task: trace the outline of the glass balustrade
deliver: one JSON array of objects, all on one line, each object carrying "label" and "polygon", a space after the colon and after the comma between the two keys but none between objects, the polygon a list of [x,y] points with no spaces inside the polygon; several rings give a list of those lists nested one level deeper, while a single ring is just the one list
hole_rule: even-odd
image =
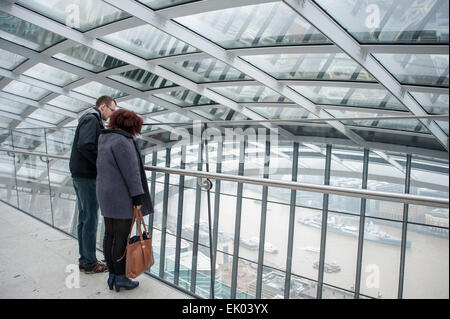
[{"label": "glass balustrade", "polygon": [[[165,281],[203,298],[211,298],[211,257],[215,261],[214,278],[214,297],[219,299],[236,298],[250,299],[261,298],[399,298],[440,298],[448,296],[448,275],[449,243],[448,209],[308,191],[213,179],[210,194],[199,185],[196,177],[146,170],[147,178],[156,213],[146,218],[153,241],[155,263],[148,272]],[[246,177],[265,178],[271,181],[294,181],[311,184],[448,198],[448,162],[434,158],[393,152],[383,153],[351,147],[301,143],[281,140],[277,142],[247,139],[243,141],[208,141],[208,163],[210,172]],[[0,199],[5,202],[72,236],[77,237],[77,204],[68,165],[74,128],[0,130]],[[204,145],[168,144],[141,150],[146,165],[194,171],[206,169]],[[102,219],[99,218],[97,245],[101,250],[104,230]],[[210,199],[213,256],[210,255],[208,195]],[[23,153],[19,151],[44,153],[66,157],[62,159]]]}]

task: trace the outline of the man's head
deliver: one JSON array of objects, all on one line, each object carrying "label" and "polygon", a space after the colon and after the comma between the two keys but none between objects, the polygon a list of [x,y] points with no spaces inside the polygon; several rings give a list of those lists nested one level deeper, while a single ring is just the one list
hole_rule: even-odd
[{"label": "man's head", "polygon": [[102,96],[97,99],[96,104],[96,108],[101,112],[103,121],[107,121],[109,119],[112,114],[116,109],[117,104],[115,100],[109,96]]}]

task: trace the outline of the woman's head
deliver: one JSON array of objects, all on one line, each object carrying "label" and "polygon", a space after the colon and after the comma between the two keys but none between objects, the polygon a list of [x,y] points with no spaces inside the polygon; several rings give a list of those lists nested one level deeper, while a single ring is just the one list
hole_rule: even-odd
[{"label": "woman's head", "polygon": [[109,125],[108,127],[112,129],[120,129],[129,133],[134,136],[135,136],[141,133],[142,123],[143,125],[143,119],[134,112],[129,110],[124,109],[120,109],[111,114]]}]

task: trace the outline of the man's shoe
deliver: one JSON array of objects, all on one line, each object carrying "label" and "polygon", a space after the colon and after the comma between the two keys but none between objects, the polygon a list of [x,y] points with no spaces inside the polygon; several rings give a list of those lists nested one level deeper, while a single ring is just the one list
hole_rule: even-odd
[{"label": "man's shoe", "polygon": [[92,266],[88,268],[89,267],[84,267],[85,273],[89,274],[96,273],[100,273],[108,271],[108,269],[106,265],[101,262],[98,262]]},{"label": "man's shoe", "polygon": [[115,284],[115,289],[118,293],[119,292],[121,288],[125,288],[126,290],[130,290],[136,288],[139,284],[139,282],[137,281],[133,281],[123,275],[116,275],[115,281],[114,286]]}]

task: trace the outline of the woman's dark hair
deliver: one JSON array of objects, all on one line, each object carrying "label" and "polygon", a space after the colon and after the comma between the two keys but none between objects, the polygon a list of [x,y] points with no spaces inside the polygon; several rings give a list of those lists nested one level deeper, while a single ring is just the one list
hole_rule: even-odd
[{"label": "woman's dark hair", "polygon": [[142,123],[143,125],[143,119],[134,112],[129,110],[123,109],[119,109],[112,113],[108,127],[112,129],[120,129],[125,131],[129,133],[134,136],[135,136],[141,133]]}]

